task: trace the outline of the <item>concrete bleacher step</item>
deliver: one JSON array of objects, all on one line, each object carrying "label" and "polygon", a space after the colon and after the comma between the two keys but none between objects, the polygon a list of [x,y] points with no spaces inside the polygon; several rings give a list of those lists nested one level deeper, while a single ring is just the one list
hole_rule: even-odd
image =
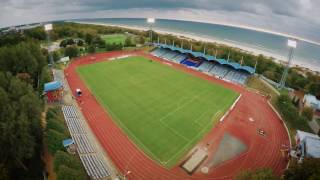
[{"label": "concrete bleacher step", "polygon": [[93,153],[95,152],[95,148],[94,147],[90,142],[86,134],[73,134],[72,137],[75,142],[76,143],[78,148],[77,149],[79,153]]},{"label": "concrete bleacher step", "polygon": [[81,121],[77,118],[66,118],[65,121],[66,119],[66,123],[71,134],[75,134],[76,133],[78,134],[85,133],[85,131],[83,127],[82,126]]},{"label": "concrete bleacher step", "polygon": [[110,176],[110,174],[108,168],[103,164],[98,156],[94,154],[88,154],[84,155],[80,155],[80,158],[84,165],[85,169],[90,177],[93,179],[101,179]]},{"label": "concrete bleacher step", "polygon": [[65,105],[61,108],[68,128],[71,136],[77,146],[77,150],[83,165],[87,173],[90,177],[92,179],[102,179],[110,176],[111,175],[110,171],[108,167],[101,159],[102,158],[97,155],[94,145],[90,142],[87,134],[82,125],[80,117],[77,110],[75,106],[67,105],[69,106]]}]

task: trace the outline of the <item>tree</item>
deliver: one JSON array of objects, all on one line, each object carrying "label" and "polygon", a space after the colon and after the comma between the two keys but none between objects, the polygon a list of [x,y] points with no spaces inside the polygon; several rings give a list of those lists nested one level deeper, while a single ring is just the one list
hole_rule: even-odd
[{"label": "tree", "polygon": [[318,82],[316,83],[312,83],[309,88],[309,92],[312,94],[313,94],[319,98],[320,98],[320,83]]},{"label": "tree", "polygon": [[132,46],[132,42],[131,37],[128,36],[125,41],[124,46],[128,47]]},{"label": "tree", "polygon": [[96,46],[97,47],[101,48],[105,48],[106,46],[106,42],[99,36],[97,36],[93,38],[92,44]]},{"label": "tree", "polygon": [[278,109],[280,113],[291,128],[299,129],[310,132],[310,127],[308,126],[306,117],[302,116],[299,115],[299,111],[297,107],[295,107],[290,98],[288,95],[283,95],[283,94],[279,96],[276,103]]},{"label": "tree", "polygon": [[88,45],[92,45],[91,44],[93,40],[93,35],[88,33],[86,34],[85,35],[85,41]]},{"label": "tree", "polygon": [[6,169],[10,172],[17,168],[26,169],[25,162],[30,159],[35,155],[35,149],[39,144],[41,147],[42,133],[40,124],[41,102],[31,86],[25,82],[23,82],[9,73],[0,72],[0,122],[1,131],[0,132],[0,147],[6,147],[0,149],[1,163],[5,164]]},{"label": "tree", "polygon": [[51,129],[49,129],[47,133],[47,142],[49,151],[53,156],[57,151],[62,150],[63,150],[62,141],[67,137],[64,134]]},{"label": "tree", "polygon": [[46,32],[45,32],[43,27],[35,27],[37,28],[28,29],[24,31],[25,35],[26,35],[32,38],[39,40],[45,40],[46,38]]},{"label": "tree", "polygon": [[304,107],[302,111],[302,116],[306,117],[309,121],[312,121],[313,117],[313,113],[314,113],[312,108],[308,107]]},{"label": "tree", "polygon": [[75,43],[75,41],[71,38],[67,38],[69,39],[65,39],[61,41],[59,46],[62,47],[67,47],[69,45],[74,45]]},{"label": "tree", "polygon": [[57,151],[55,155],[54,164],[54,171],[57,172],[58,176],[58,179],[86,179],[87,176],[86,175],[83,168],[80,160],[76,157],[65,152],[61,151]]},{"label": "tree", "polygon": [[60,166],[58,171],[57,172],[57,179],[62,180],[86,180],[87,178],[86,174],[82,172],[68,167],[64,165]]},{"label": "tree", "polygon": [[251,170],[246,170],[239,173],[236,177],[237,180],[274,180],[278,178],[274,175],[272,170],[267,168],[261,168],[263,169]]},{"label": "tree", "polygon": [[8,172],[4,164],[0,164],[0,179],[3,180],[9,180]]},{"label": "tree", "polygon": [[57,171],[61,165],[64,165],[70,168],[78,170],[82,170],[82,166],[80,160],[76,157],[65,152],[61,151],[57,151],[55,155],[54,164],[54,170]]},{"label": "tree", "polygon": [[95,47],[91,45],[88,47],[88,53],[94,53],[95,51]]},{"label": "tree", "polygon": [[139,44],[144,44],[145,42],[145,40],[143,36],[139,36],[138,40]]},{"label": "tree", "polygon": [[77,57],[79,55],[79,51],[77,47],[75,46],[70,46],[66,48],[65,51],[65,56],[69,56],[69,58]]},{"label": "tree", "polygon": [[46,60],[41,51],[39,44],[32,42],[23,42],[13,46],[0,48],[0,71],[6,71],[10,72],[14,75],[18,74],[19,73],[28,73],[31,77],[33,83],[33,87],[38,87],[39,89],[39,75],[40,75],[43,68],[46,64]]},{"label": "tree", "polygon": [[320,175],[320,159],[316,159],[313,158],[309,159],[303,159],[305,160],[301,163],[303,164],[294,164],[287,169],[284,173],[284,179],[287,180],[292,180],[311,179],[319,179]]},{"label": "tree", "polygon": [[58,62],[56,61],[60,60],[60,53],[58,51],[54,51],[53,53],[52,51],[52,55],[54,62]]},{"label": "tree", "polygon": [[83,40],[81,40],[79,39],[77,43],[78,46],[83,46],[84,44]]}]

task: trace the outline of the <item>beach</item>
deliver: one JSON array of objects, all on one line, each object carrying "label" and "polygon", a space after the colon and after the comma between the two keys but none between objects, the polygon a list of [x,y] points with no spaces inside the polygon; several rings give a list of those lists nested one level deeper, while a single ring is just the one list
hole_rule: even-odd
[{"label": "beach", "polygon": [[[181,33],[182,32],[176,32],[165,30],[158,28],[154,28],[152,29],[158,33],[165,34],[169,34],[181,37],[192,39],[199,41],[215,43],[226,45],[231,47],[238,48],[242,50],[255,55],[259,55],[261,54],[267,57],[272,57],[275,61],[279,63],[283,63],[287,61],[287,57],[286,57],[269,52],[264,49],[254,48],[247,46],[245,46],[236,42],[226,39],[222,40],[207,36],[190,33],[185,32]],[[90,22],[84,21],[71,21],[75,23],[86,24],[98,25],[107,26],[113,26],[125,28],[130,29],[145,31],[149,29],[150,28],[138,26],[129,25],[131,26],[125,25],[114,24],[106,23]],[[292,66],[296,66],[301,68],[305,70],[308,70],[320,72],[320,66],[316,66],[300,60],[299,59],[295,59],[294,58]]]}]

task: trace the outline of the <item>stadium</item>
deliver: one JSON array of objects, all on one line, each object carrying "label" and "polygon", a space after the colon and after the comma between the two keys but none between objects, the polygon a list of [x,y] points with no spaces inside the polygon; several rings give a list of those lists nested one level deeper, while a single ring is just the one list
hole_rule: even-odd
[{"label": "stadium", "polygon": [[135,0],[125,1],[77,0],[67,4],[61,0],[46,2],[38,0],[29,1],[5,0],[0,8],[0,107],[0,180],[23,180],[27,179],[64,180],[279,180],[320,179],[320,32],[320,6],[320,1],[305,0],[284,2],[249,0],[223,1],[219,0],[201,1]]},{"label": "stadium", "polygon": [[[119,173],[130,179],[231,179],[244,169],[271,168],[275,174],[280,176],[288,166],[288,159],[284,152],[291,145],[285,124],[269,102],[267,97],[245,86],[247,79],[255,73],[255,68],[232,62],[227,59],[221,59],[201,53],[165,44],[153,43],[150,51],[118,51],[98,53],[77,58],[63,71],[72,93],[81,88],[81,96],[76,97],[79,108],[89,126]],[[91,166],[89,162],[85,169],[94,180],[109,176],[108,167],[105,173],[96,168],[89,170]],[[69,130],[78,128],[71,123],[67,123]],[[66,120],[70,109],[64,111]]]}]

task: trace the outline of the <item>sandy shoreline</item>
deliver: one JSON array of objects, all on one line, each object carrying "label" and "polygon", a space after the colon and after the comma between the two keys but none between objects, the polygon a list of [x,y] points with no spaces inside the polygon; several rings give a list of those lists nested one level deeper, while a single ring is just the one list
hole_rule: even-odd
[{"label": "sandy shoreline", "polygon": [[[162,34],[171,34],[177,36],[188,38],[200,41],[209,42],[214,42],[232,47],[238,48],[242,50],[246,51],[255,55],[259,55],[261,54],[268,57],[273,57],[277,63],[282,63],[288,58],[273,53],[246,46],[244,46],[235,42],[231,42],[230,40],[220,40],[215,38],[196,35],[197,34],[186,33],[172,32],[156,28],[153,29],[156,31]],[[114,26],[126,28],[131,29],[140,30],[144,31],[149,29],[147,28],[136,26],[119,25],[104,23],[89,22],[81,21],[71,21],[73,22],[83,24],[101,25],[104,26]],[[320,67],[297,60],[299,59],[294,59],[294,62],[292,66],[298,66],[301,68],[310,70],[320,72]]]}]

